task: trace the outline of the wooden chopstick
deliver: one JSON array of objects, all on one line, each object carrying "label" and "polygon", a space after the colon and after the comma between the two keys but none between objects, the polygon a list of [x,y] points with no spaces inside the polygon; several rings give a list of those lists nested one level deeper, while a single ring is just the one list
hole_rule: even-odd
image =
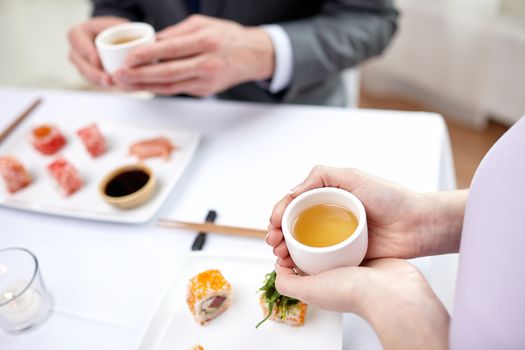
[{"label": "wooden chopstick", "polygon": [[42,100],[43,99],[39,98],[35,100],[21,113],[21,114],[17,116],[15,120],[4,129],[0,134],[0,143],[1,143],[23,122],[33,111],[42,101]]},{"label": "wooden chopstick", "polygon": [[233,235],[248,237],[262,238],[263,240],[266,236],[268,231],[257,229],[240,227],[234,226],[220,225],[212,223],[200,223],[177,221],[166,219],[159,219],[157,222],[157,226],[158,226],[176,229],[187,230],[202,232],[209,232]]}]

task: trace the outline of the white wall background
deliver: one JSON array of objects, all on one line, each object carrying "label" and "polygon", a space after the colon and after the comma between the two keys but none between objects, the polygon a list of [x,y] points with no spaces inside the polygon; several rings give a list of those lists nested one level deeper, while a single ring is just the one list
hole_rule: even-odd
[{"label": "white wall background", "polygon": [[482,127],[489,115],[509,124],[515,121],[525,113],[525,94],[522,86],[525,79],[525,0],[475,0],[398,0],[398,5],[402,12],[399,35],[384,57],[365,66],[363,80],[366,88],[380,93],[401,94],[414,98],[443,112],[460,118],[473,126]]},{"label": "white wall background", "polygon": [[21,85],[55,87],[79,87],[85,84],[68,60],[68,54],[67,31],[72,25],[81,21],[88,17],[90,10],[90,4],[88,0],[0,0],[0,48],[0,85]]}]

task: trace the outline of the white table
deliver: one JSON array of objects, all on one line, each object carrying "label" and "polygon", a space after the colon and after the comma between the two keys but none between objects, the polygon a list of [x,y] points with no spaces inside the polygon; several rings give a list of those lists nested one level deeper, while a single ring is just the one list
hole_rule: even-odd
[{"label": "white table", "polygon": [[[359,168],[401,183],[417,191],[451,190],[456,186],[446,125],[438,114],[346,109],[305,106],[281,106],[169,98],[148,100],[119,95],[57,91],[26,90],[3,88],[0,92],[0,128],[5,125],[36,96],[44,96],[44,103],[34,114],[44,111],[65,114],[76,108],[87,114],[105,114],[132,121],[146,118],[156,123],[167,123],[201,129],[203,138],[195,157],[158,216],[200,222],[211,207],[219,212],[218,223],[265,228],[274,203],[307,175],[312,166],[319,164]],[[113,349],[133,349],[158,299],[188,252],[195,234],[155,227],[152,223],[134,226],[83,221],[0,208],[0,247],[21,246],[30,248],[39,258],[44,279],[56,300],[56,309],[49,321],[32,332],[19,336],[13,336],[0,332],[0,348],[8,350],[29,349]],[[423,271],[440,297],[450,310],[454,285],[456,256],[418,259],[414,263]],[[364,321],[353,315],[345,315],[344,349],[380,349],[380,344],[372,329]],[[222,252],[238,252],[271,255],[271,249],[260,240],[210,235],[204,250]]]}]

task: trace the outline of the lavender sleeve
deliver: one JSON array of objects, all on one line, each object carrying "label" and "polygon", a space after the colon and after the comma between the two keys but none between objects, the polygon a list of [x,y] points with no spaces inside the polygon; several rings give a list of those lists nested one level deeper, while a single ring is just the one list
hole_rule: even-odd
[{"label": "lavender sleeve", "polygon": [[454,350],[459,349],[525,349],[525,117],[522,117],[493,147],[485,157],[474,176],[466,208],[461,242],[457,289],[450,334],[450,348]]}]

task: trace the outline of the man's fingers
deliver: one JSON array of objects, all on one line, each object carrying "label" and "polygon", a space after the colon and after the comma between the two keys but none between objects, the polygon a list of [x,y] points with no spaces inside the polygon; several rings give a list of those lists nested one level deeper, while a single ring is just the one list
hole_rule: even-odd
[{"label": "man's fingers", "polygon": [[92,66],[101,68],[101,63],[95,45],[95,37],[103,30],[114,25],[122,23],[129,22],[129,20],[122,18],[105,16],[103,17],[96,17],[86,22],[76,26],[71,29],[68,34],[68,37],[73,50],[78,52],[84,59],[84,60],[89,62]]},{"label": "man's fingers", "polygon": [[184,35],[192,33],[205,26],[209,21],[205,16],[199,15],[193,15],[185,20],[179,23],[166,28],[163,30],[157,33],[157,40],[163,40],[170,37]]},{"label": "man's fingers", "polygon": [[163,95],[174,95],[183,93],[195,96],[204,96],[208,95],[207,90],[206,82],[201,79],[197,78],[192,78],[175,83],[153,84],[133,84],[121,86],[120,87],[125,90],[130,91],[148,91],[156,94]]},{"label": "man's fingers", "polygon": [[171,38],[166,40],[156,42],[133,50],[128,56],[124,65],[125,68],[134,67],[145,64],[150,64],[156,61],[172,60],[190,57],[206,51],[210,49],[213,43],[211,39],[209,39],[202,35],[186,35],[176,39]]},{"label": "man's fingers", "polygon": [[199,65],[199,60],[196,58],[191,58],[185,59],[148,65],[128,69],[124,68],[116,72],[114,76],[115,81],[124,85],[149,84],[163,84],[174,83],[197,77]]},{"label": "man's fingers", "polygon": [[125,18],[112,16],[98,16],[89,21],[88,20],[89,25],[89,29],[95,36],[103,30],[112,26],[123,23],[129,22],[129,20]]},{"label": "man's fingers", "polygon": [[76,51],[72,51],[70,55],[70,60],[75,64],[82,75],[87,79],[93,83],[103,86],[107,86],[111,85],[111,79],[108,74],[99,68],[94,66]]},{"label": "man's fingers", "polygon": [[68,35],[73,51],[77,52],[77,54],[83,57],[85,61],[89,62],[93,66],[100,67],[100,63],[94,42],[94,34],[90,31],[86,29],[84,25],[73,28]]}]

